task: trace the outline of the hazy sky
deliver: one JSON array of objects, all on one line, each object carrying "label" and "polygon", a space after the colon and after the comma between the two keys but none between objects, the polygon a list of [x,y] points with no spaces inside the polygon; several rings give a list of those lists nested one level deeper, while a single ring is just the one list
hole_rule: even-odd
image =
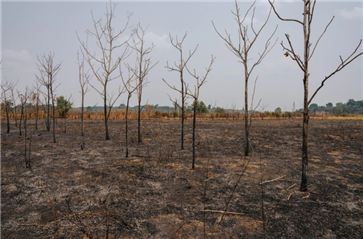
[{"label": "hazy sky", "polygon": [[[132,13],[129,27],[120,40],[127,39],[132,29],[139,23],[144,27],[148,26],[146,37],[147,44],[155,43],[155,47],[151,55],[153,62],[160,61],[148,76],[149,83],[144,90],[142,103],[165,105],[172,105],[168,96],[179,97],[178,93],[170,89],[162,80],[162,77],[173,85],[179,86],[179,75],[175,72],[170,72],[165,68],[167,61],[171,64],[179,60],[179,52],[170,44],[169,33],[180,38],[188,31],[188,35],[183,44],[185,55],[199,43],[198,50],[189,63],[189,67],[196,70],[198,74],[203,75],[212,55],[217,56],[206,83],[201,89],[200,98],[204,103],[230,108],[233,102],[241,109],[244,103],[244,69],[238,58],[228,50],[213,28],[212,20],[222,34],[226,28],[234,42],[238,43],[237,26],[231,11],[235,11],[234,1],[207,1],[195,2],[181,1],[177,2],[167,1],[157,2],[151,1],[135,2],[117,1],[114,24],[115,31],[124,27],[128,14]],[[37,55],[55,53],[55,63],[63,62],[57,78],[57,95],[72,96],[75,106],[81,106],[81,97],[78,79],[77,50],[81,47],[75,32],[85,41],[87,29],[93,30],[91,11],[96,19],[104,18],[106,2],[32,1],[1,1],[1,28],[2,80],[19,81],[17,87],[20,91],[24,91],[26,85],[31,87],[34,83],[37,72]],[[301,108],[303,100],[303,73],[293,60],[284,56],[280,43],[287,45],[285,34],[289,34],[296,51],[303,57],[303,30],[301,25],[291,22],[282,22],[272,13],[270,19],[251,52],[251,64],[263,50],[264,43],[278,24],[278,29],[271,44],[278,38],[276,45],[260,65],[255,68],[250,80],[250,97],[252,93],[254,79],[258,76],[255,98],[255,103],[261,98],[263,104],[268,105],[267,110],[273,110],[279,106],[283,110],[291,110],[294,101],[297,108]],[[362,37],[362,1],[318,1],[312,25],[311,39],[314,44],[331,18],[336,17],[319,44],[310,64],[310,96],[315,91],[324,77],[334,71],[340,62],[339,56],[346,57],[354,50]],[[328,102],[346,102],[350,99],[362,100],[363,85],[362,80],[362,56],[328,80],[313,102],[322,105]],[[287,1],[276,1],[276,8],[282,17],[302,19],[303,1]],[[257,1],[254,22],[257,29],[266,18],[270,7],[267,1]],[[85,105],[102,105],[102,99],[94,89],[85,95]],[[239,6],[243,14],[251,6],[252,1],[240,1]],[[101,53],[94,44],[95,38],[89,38],[89,43],[92,52]],[[110,86],[113,91],[121,84],[121,80],[115,79]],[[127,102],[125,93],[120,98],[115,105]],[[190,87],[196,83],[189,75],[186,79]],[[126,62],[133,64],[135,52]],[[96,86],[100,86],[94,76],[91,81]],[[131,105],[136,105],[136,94],[131,101]],[[252,19],[250,13],[247,23]],[[359,52],[363,49],[361,45]]]}]

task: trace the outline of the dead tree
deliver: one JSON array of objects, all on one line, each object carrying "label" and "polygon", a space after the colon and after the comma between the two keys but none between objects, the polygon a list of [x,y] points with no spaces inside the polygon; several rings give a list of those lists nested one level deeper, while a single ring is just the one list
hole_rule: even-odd
[{"label": "dead tree", "polygon": [[[101,52],[101,54],[92,53],[91,49],[88,47],[88,35],[87,37],[87,43],[81,41],[77,33],[77,37],[83,50],[82,52],[83,56],[90,67],[97,80],[101,85],[100,89],[89,82],[89,85],[99,93],[103,100],[104,106],[104,112],[105,130],[106,140],[110,140],[108,128],[108,121],[113,105],[107,106],[107,103],[115,103],[122,93],[123,93],[120,88],[116,94],[115,93],[109,94],[108,89],[108,84],[119,77],[119,75],[112,75],[114,71],[118,69],[122,61],[126,59],[129,55],[129,49],[127,45],[127,40],[119,43],[120,39],[125,32],[128,26],[130,16],[127,17],[127,22],[122,30],[116,31],[113,26],[113,23],[116,4],[111,4],[106,4],[106,22],[103,23],[102,19],[96,21],[91,11],[94,30],[94,32],[87,30],[87,34],[95,38],[98,47]],[[116,51],[122,49],[122,54],[115,59],[112,58]]]},{"label": "dead tree", "polygon": [[235,111],[237,110],[237,105],[235,101],[232,102],[231,107],[232,108],[232,118],[233,118],[233,120],[235,120],[235,118],[239,118],[238,115],[237,115],[237,117],[236,117],[236,114],[238,114],[238,112]]},{"label": "dead tree", "polygon": [[[198,102],[200,87],[207,82],[206,81],[208,75],[211,70],[211,67],[214,62],[215,58],[215,57],[212,56],[210,64],[208,68],[206,68],[206,72],[204,76],[203,77],[199,77],[194,69],[193,73],[186,67],[187,70],[190,75],[196,79],[196,84],[194,87],[194,92],[189,89],[187,85],[183,85],[187,88],[185,88],[186,94],[193,98],[194,99],[193,104],[193,123],[192,144],[192,150],[193,154],[192,163],[192,169],[194,169],[195,161],[195,138],[196,118],[196,110]],[[174,86],[169,85],[165,80],[163,81],[172,89],[180,93],[182,93],[182,91]],[[184,80],[183,83],[185,84]]]},{"label": "dead tree", "polygon": [[36,81],[36,85],[32,87],[34,88],[33,92],[33,96],[36,97],[34,101],[35,101],[35,109],[36,113],[35,118],[35,129],[38,130],[39,111],[39,105],[40,101],[39,96],[41,92],[40,89],[41,86],[38,81]]},{"label": "dead tree", "polygon": [[83,57],[81,62],[79,58],[79,54],[77,51],[77,62],[79,70],[79,81],[81,89],[80,93],[81,93],[82,98],[81,113],[81,135],[84,136],[84,98],[86,93],[90,90],[88,87],[88,83],[90,79],[89,71],[85,72],[84,67],[84,59]]},{"label": "dead tree", "polygon": [[306,191],[308,186],[307,181],[308,157],[308,134],[309,112],[308,107],[315,96],[324,85],[325,82],[335,74],[363,54],[363,52],[356,54],[360,47],[363,39],[361,39],[354,51],[349,56],[344,59],[340,56],[340,63],[334,71],[328,75],[321,81],[321,85],[316,89],[309,99],[309,89],[308,87],[310,74],[309,69],[309,62],[314,54],[317,47],[321,39],[334,19],[334,15],[316,42],[314,47],[310,40],[311,34],[311,25],[314,15],[316,0],[304,0],[303,9],[303,20],[282,18],[277,12],[274,6],[274,3],[269,0],[269,2],[275,13],[278,18],[283,21],[291,21],[300,24],[303,29],[303,38],[304,36],[303,51],[304,56],[303,60],[295,50],[288,34],[285,34],[288,43],[288,47],[281,43],[282,47],[285,52],[285,56],[290,58],[296,62],[299,67],[303,72],[304,96],[303,112],[302,149],[302,175],[300,189],[302,191]]},{"label": "dead tree", "polygon": [[10,119],[9,114],[12,109],[11,105],[15,103],[11,101],[11,95],[9,95],[13,90],[15,88],[16,84],[7,81],[5,77],[5,81],[1,84],[2,93],[1,91],[1,100],[4,105],[7,121],[7,133],[11,132],[10,131]]},{"label": "dead tree", "polygon": [[[137,90],[138,86],[137,84],[138,82],[134,74],[132,74],[130,69],[128,69],[128,78],[125,82],[121,71],[121,73],[120,73],[122,81],[127,92],[127,100],[125,116],[125,127],[126,153],[126,157],[127,159],[129,155],[128,144],[128,118],[129,102],[131,97],[133,93]],[[132,84],[134,81],[136,85],[134,87]]]},{"label": "dead tree", "polygon": [[193,98],[194,99],[193,104],[193,124],[192,143],[192,150],[193,154],[192,163],[192,169],[194,169],[195,159],[195,138],[196,118],[196,110],[198,102],[200,87],[207,82],[206,81],[206,80],[209,73],[213,64],[215,59],[212,54],[211,61],[208,68],[206,68],[206,72],[204,76],[202,77],[198,76],[195,70],[192,73],[186,66],[186,68],[190,75],[194,77],[196,80],[196,84],[194,87],[194,92],[187,88],[187,94]]},{"label": "dead tree", "polygon": [[[248,157],[250,144],[249,143],[249,136],[250,126],[248,122],[249,115],[249,111],[253,109],[248,109],[248,82],[251,75],[256,66],[258,66],[274,46],[276,44],[277,38],[274,44],[270,46],[271,40],[277,29],[277,25],[274,31],[265,43],[262,53],[259,53],[256,61],[249,67],[249,64],[251,60],[250,51],[266,25],[269,19],[271,12],[271,8],[267,17],[267,18],[259,30],[254,28],[254,20],[255,10],[254,6],[256,2],[256,0],[254,2],[247,11],[244,16],[242,16],[236,0],[235,3],[236,12],[232,12],[235,17],[236,22],[238,26],[238,44],[234,44],[230,35],[227,31],[225,31],[226,35],[225,37],[220,34],[213,23],[214,28],[218,35],[224,40],[227,47],[235,56],[237,56],[244,67],[245,95],[245,100],[244,104],[245,108],[245,113],[244,117],[245,123],[245,132],[244,155]],[[251,18],[251,27],[249,31],[248,25],[244,23],[249,13],[253,7],[253,11]],[[252,38],[248,37],[252,35]]]},{"label": "dead tree", "polygon": [[16,103],[18,99],[18,95],[15,95],[14,92],[15,85],[14,88],[11,89],[11,97],[13,98],[11,98],[13,106],[14,106],[12,110],[12,114],[15,122],[15,127],[18,127],[17,118],[18,120],[17,115],[18,107]]},{"label": "dead tree", "polygon": [[[174,62],[174,66],[169,66],[169,65],[168,61],[166,67],[170,72],[174,71],[178,73],[179,73],[181,86],[180,90],[175,88],[174,86],[172,87],[166,80],[162,79],[170,88],[180,92],[181,96],[181,107],[180,105],[181,111],[181,150],[185,149],[184,148],[184,131],[185,109],[185,104],[187,97],[187,86],[184,80],[184,69],[189,61],[196,51],[198,47],[198,44],[196,47],[193,51],[189,51],[189,55],[185,60],[183,57],[183,50],[182,45],[187,35],[187,31],[180,42],[177,37],[176,35],[176,40],[174,44],[173,39],[169,33],[169,35],[171,44],[179,51],[180,55],[180,60],[178,63]],[[174,103],[177,101],[173,101],[169,95],[170,100]]]},{"label": "dead tree", "polygon": [[142,94],[143,88],[147,85],[148,81],[147,76],[149,72],[158,62],[154,64],[152,63],[151,58],[147,58],[147,55],[151,53],[154,47],[153,42],[151,47],[146,47],[145,44],[145,39],[144,39],[147,28],[143,29],[139,23],[134,29],[132,35],[131,40],[132,38],[132,44],[128,44],[132,49],[136,51],[137,56],[136,57],[135,67],[127,66],[132,72],[136,77],[138,86],[136,90],[138,99],[138,142],[140,143],[142,142],[141,133],[141,110],[142,110],[141,106]]},{"label": "dead tree", "polygon": [[[24,152],[25,158],[25,164],[26,168],[31,169],[31,149],[32,135],[31,131],[29,134],[29,138],[28,137],[28,131],[27,120],[27,116],[25,113],[24,124],[24,129],[25,133],[24,138],[24,144],[25,148]],[[28,145],[27,143],[27,139],[29,139],[29,141]]]},{"label": "dead tree", "polygon": [[21,136],[21,124],[22,118],[24,121],[24,155],[26,169],[27,168],[31,169],[30,161],[31,149],[30,151],[31,145],[31,134],[30,132],[29,142],[29,146],[27,143],[28,136],[27,121],[27,101],[29,97],[28,90],[28,88],[27,87],[24,94],[21,94],[19,91],[18,94],[21,101],[21,116],[19,126],[20,134]]},{"label": "dead tree", "polygon": [[[24,108],[26,108],[27,98],[28,98],[27,94],[27,90],[26,90],[25,94],[21,94],[18,90],[17,93],[18,94],[20,101],[21,113],[19,123],[19,133],[20,137],[22,135],[22,131],[21,128],[22,122],[24,115]],[[25,125],[24,126],[25,128]]]},{"label": "dead tree", "polygon": [[260,116],[263,121],[265,114],[266,113],[264,113],[266,108],[268,107],[268,103],[267,105],[263,103],[260,107]]},{"label": "dead tree", "polygon": [[54,84],[57,78],[55,78],[59,71],[62,63],[56,64],[54,64],[54,56],[55,54],[50,53],[47,55],[43,54],[40,59],[39,55],[38,58],[38,69],[40,73],[40,76],[36,76],[40,84],[46,87],[47,89],[47,98],[48,104],[47,119],[46,123],[47,129],[49,132],[50,124],[50,100],[52,101],[53,123],[53,142],[56,143],[55,130],[55,93],[54,95],[56,88],[60,85],[56,86]]}]

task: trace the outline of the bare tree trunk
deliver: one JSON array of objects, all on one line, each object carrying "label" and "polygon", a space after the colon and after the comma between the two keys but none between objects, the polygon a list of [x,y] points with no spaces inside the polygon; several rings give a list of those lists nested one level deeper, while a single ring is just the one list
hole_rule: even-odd
[{"label": "bare tree trunk", "polygon": [[38,125],[39,111],[39,95],[37,95],[36,108],[36,114],[35,125],[35,129],[38,130]]},{"label": "bare tree trunk", "polygon": [[24,106],[25,105],[21,104],[21,114],[19,124],[19,134],[21,137],[22,133],[21,128],[21,124],[23,116],[23,112]]},{"label": "bare tree trunk", "polygon": [[47,116],[46,125],[47,131],[50,131],[50,91],[49,86],[50,88],[49,84],[47,87],[48,91],[48,96],[47,100],[48,98],[48,103],[47,108],[48,108],[47,112]]},{"label": "bare tree trunk", "polygon": [[[244,64],[245,70],[245,134],[244,151],[244,155],[247,156],[248,156],[249,152],[249,134],[248,117],[248,75],[247,60]],[[245,59],[247,59],[247,56],[245,56]],[[245,43],[246,45],[246,42]]]},{"label": "bare tree trunk", "polygon": [[[182,107],[181,109],[182,113],[182,117],[181,134],[181,150],[185,149],[184,148],[184,126],[185,114],[184,110],[185,96],[184,89],[185,91],[184,87],[183,72],[181,69],[180,73],[181,85],[182,103]],[[181,56],[181,62],[183,61],[182,57],[182,53]]]},{"label": "bare tree trunk", "polygon": [[10,127],[9,112],[9,107],[6,101],[5,106],[7,121],[7,133],[11,132],[10,131]]},{"label": "bare tree trunk", "polygon": [[81,132],[82,130],[81,135],[84,136],[84,95],[82,92],[82,100],[81,115],[81,123],[82,125],[81,128],[82,126],[81,130]]},{"label": "bare tree trunk", "polygon": [[195,136],[196,120],[196,112],[197,104],[197,100],[194,100],[193,118],[193,125],[192,142],[192,150],[193,154],[192,165],[192,169],[196,168],[195,167],[194,164],[195,166]]},{"label": "bare tree trunk", "polygon": [[13,90],[15,89],[11,89],[12,99],[13,102],[12,102],[14,106],[14,109],[12,111],[13,117],[15,121],[15,127],[18,127],[17,117],[17,113],[16,98],[15,99],[14,94]]},{"label": "bare tree trunk", "polygon": [[[52,101],[52,106],[53,110],[52,108],[53,114],[53,143],[56,143],[55,128],[56,124],[55,111],[54,98],[52,86],[50,86],[50,89]],[[48,114],[49,116],[49,111]]]},{"label": "bare tree trunk", "polygon": [[140,119],[141,111],[141,95],[140,95],[138,103],[138,143],[141,143],[142,142],[141,135],[141,129],[140,131],[141,123],[141,117]]},{"label": "bare tree trunk", "polygon": [[81,135],[84,136],[84,99],[85,95],[89,90],[89,88],[87,86],[90,76],[87,71],[85,74],[84,67],[84,55],[81,61],[79,57],[79,52],[77,52],[77,56],[79,71],[79,81],[81,88],[82,103],[81,110]]},{"label": "bare tree trunk", "polygon": [[26,168],[28,168],[27,151],[27,145],[26,141],[27,137],[27,131],[26,118],[26,114],[24,117],[24,126],[25,130],[24,141],[24,148],[25,146],[24,150],[25,162]]},{"label": "bare tree trunk", "polygon": [[108,124],[107,109],[107,103],[106,94],[107,96],[106,92],[107,88],[105,87],[104,87],[104,110],[105,124],[105,128],[106,140],[110,140],[110,138],[108,130]]},{"label": "bare tree trunk", "polygon": [[303,112],[303,132],[302,153],[302,174],[300,190],[302,191],[306,191],[307,189],[307,179],[308,159],[308,127],[309,117],[308,113]]},{"label": "bare tree trunk", "polygon": [[128,96],[126,109],[125,116],[125,131],[126,147],[126,158],[128,158],[128,152],[129,154],[128,147],[128,116],[129,102],[131,95],[130,93]]},{"label": "bare tree trunk", "polygon": [[[303,123],[303,132],[302,153],[302,178],[300,187],[300,191],[307,191],[307,180],[308,160],[308,132],[309,112],[308,108],[309,104],[309,98],[308,94],[309,86],[309,56],[310,42],[309,38],[310,34],[310,25],[308,24],[308,20],[309,14],[304,10],[304,23],[303,27],[304,35],[304,63],[305,67],[304,76],[304,100]],[[309,7],[310,10],[310,4]]]}]

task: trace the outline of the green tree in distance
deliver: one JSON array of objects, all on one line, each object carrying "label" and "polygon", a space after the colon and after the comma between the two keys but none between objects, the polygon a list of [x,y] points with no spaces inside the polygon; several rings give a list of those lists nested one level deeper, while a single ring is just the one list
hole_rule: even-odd
[{"label": "green tree in distance", "polygon": [[224,113],[225,111],[223,108],[219,107],[218,106],[215,110],[215,113]]},{"label": "green tree in distance", "polygon": [[282,111],[280,107],[277,107],[274,112],[277,113],[281,113]]},{"label": "green tree in distance", "polygon": [[73,103],[68,100],[63,97],[65,96],[60,96],[56,98],[56,101],[57,105],[56,110],[58,111],[59,115],[61,118],[65,118],[67,113],[72,107]]}]

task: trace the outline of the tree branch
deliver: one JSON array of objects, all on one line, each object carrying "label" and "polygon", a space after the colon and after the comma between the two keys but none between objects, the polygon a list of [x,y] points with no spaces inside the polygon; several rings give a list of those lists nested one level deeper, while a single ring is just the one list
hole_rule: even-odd
[{"label": "tree branch", "polygon": [[275,3],[271,2],[271,0],[268,0],[274,11],[276,15],[280,20],[285,21],[293,21],[298,23],[302,25],[304,25],[303,22],[300,21],[296,19],[286,19],[281,17],[277,12],[274,6],[274,4]]}]

